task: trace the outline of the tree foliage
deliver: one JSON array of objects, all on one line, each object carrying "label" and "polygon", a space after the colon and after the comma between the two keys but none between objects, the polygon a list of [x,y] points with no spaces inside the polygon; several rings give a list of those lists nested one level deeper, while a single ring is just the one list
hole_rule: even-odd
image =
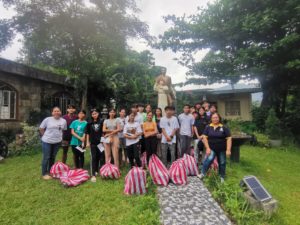
[{"label": "tree foliage", "polygon": [[[277,114],[283,116],[285,112],[286,98],[290,89],[295,86],[300,86],[300,81],[297,76],[300,71],[300,2],[297,0],[255,0],[251,1],[245,0],[216,0],[205,8],[198,9],[198,13],[188,17],[184,16],[178,17],[171,15],[164,18],[174,25],[160,37],[160,41],[156,46],[163,49],[170,49],[176,52],[182,52],[181,62],[190,67],[190,74],[194,76],[189,79],[189,83],[211,83],[223,81],[236,82],[241,79],[259,79],[264,93],[263,104],[269,107],[273,106],[276,110]],[[201,62],[196,62],[193,58],[193,54],[202,49],[210,49],[208,53]],[[192,78],[196,75],[200,75],[198,78]]]}]

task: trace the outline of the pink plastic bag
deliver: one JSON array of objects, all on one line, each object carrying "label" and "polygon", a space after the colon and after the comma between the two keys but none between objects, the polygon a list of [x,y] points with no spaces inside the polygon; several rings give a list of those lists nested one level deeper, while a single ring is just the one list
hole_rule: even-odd
[{"label": "pink plastic bag", "polygon": [[77,186],[82,183],[88,180],[89,179],[89,175],[87,170],[79,169],[75,169],[73,170],[69,170],[67,174],[67,176],[63,177],[60,178],[60,180],[63,184],[64,186],[71,187]]},{"label": "pink plastic bag", "polygon": [[68,171],[70,170],[69,166],[61,162],[57,162],[51,167],[50,174],[53,178],[59,178],[67,176]]},{"label": "pink plastic bag", "polygon": [[141,160],[142,168],[145,169],[147,168],[147,154],[145,151],[141,156]]},{"label": "pink plastic bag", "polygon": [[106,163],[100,170],[100,176],[103,178],[113,179],[117,179],[120,178],[121,175],[119,169],[114,165],[110,163]]},{"label": "pink plastic bag", "polygon": [[155,154],[153,154],[150,159],[149,164],[149,171],[154,184],[158,185],[167,186],[169,182],[169,175],[168,171],[164,165]]},{"label": "pink plastic bag", "polygon": [[218,162],[217,157],[215,157],[212,164],[211,164],[210,168],[208,172],[208,176],[212,175],[211,174],[211,171],[215,171],[217,174],[219,167],[219,166]]},{"label": "pink plastic bag", "polygon": [[144,194],[147,192],[146,187],[146,172],[142,169],[138,167],[133,167],[128,173],[126,177],[125,178],[125,184],[124,193],[128,195],[137,194]]},{"label": "pink plastic bag", "polygon": [[185,185],[187,182],[187,171],[185,166],[184,161],[183,159],[179,159],[172,163],[172,164],[169,170],[169,174],[170,178],[174,184],[183,185]]},{"label": "pink plastic bag", "polygon": [[183,158],[185,166],[186,166],[187,174],[189,176],[194,176],[198,175],[198,171],[197,164],[195,158],[187,154],[184,154]]}]

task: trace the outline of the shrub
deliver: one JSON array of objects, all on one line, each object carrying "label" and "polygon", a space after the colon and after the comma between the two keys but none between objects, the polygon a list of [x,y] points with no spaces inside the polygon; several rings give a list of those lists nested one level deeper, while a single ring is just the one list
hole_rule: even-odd
[{"label": "shrub", "polygon": [[279,120],[276,115],[275,110],[271,108],[269,111],[269,113],[265,124],[266,126],[266,133],[269,137],[269,138],[273,139],[277,139],[281,138],[281,130],[280,125],[281,125]]},{"label": "shrub", "polygon": [[253,133],[256,129],[256,125],[251,121],[244,121],[239,119],[236,119],[232,120],[228,120],[227,119],[226,124],[230,130],[232,134],[240,134],[244,133],[249,134],[253,134]]},{"label": "shrub", "polygon": [[38,128],[37,126],[29,126],[27,123],[23,122],[25,123],[21,123],[21,125],[24,137],[24,143],[20,144],[16,142],[16,140],[10,143],[8,147],[9,151],[9,155],[12,156],[28,154],[32,154],[38,152],[40,149],[41,144],[39,135]]},{"label": "shrub", "polygon": [[268,136],[262,133],[256,132],[253,133],[253,134],[256,138],[257,144],[262,147],[270,147],[270,140]]},{"label": "shrub", "polygon": [[254,105],[251,112],[252,114],[252,120],[256,127],[258,131],[263,132],[265,131],[265,122],[268,116],[268,108],[264,107],[262,107]]}]

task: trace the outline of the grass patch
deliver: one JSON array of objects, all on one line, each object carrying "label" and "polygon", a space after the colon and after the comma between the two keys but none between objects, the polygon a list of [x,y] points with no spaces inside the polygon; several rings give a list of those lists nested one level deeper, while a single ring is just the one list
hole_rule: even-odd
[{"label": "grass patch", "polygon": [[[219,179],[216,180],[214,176],[206,180],[206,184],[211,191],[213,195],[221,204],[235,221],[239,224],[247,224],[280,225],[296,225],[300,224],[300,172],[300,151],[294,147],[282,148],[273,148],[267,149],[258,147],[246,146],[242,146],[241,151],[241,158],[239,164],[234,163],[232,164],[228,163],[227,168],[227,179],[224,185],[219,184]],[[260,212],[249,209],[249,208],[239,196],[240,189],[239,184],[240,180],[246,175],[255,175],[263,184],[273,197],[279,201],[279,210],[270,218],[263,216]]]},{"label": "grass patch", "polygon": [[[0,164],[0,224],[36,224],[41,225],[58,224],[74,224],[78,225],[97,224],[113,225],[124,224],[152,225],[159,224],[159,206],[155,195],[156,189],[154,185],[149,182],[148,194],[141,196],[127,196],[123,194],[124,186],[124,179],[129,169],[124,167],[122,170],[122,177],[118,180],[101,180],[98,176],[96,184],[89,181],[75,188],[64,188],[57,179],[48,181],[41,180],[40,168],[41,154],[36,155],[15,157],[6,159],[4,163]],[[72,154],[70,152],[68,161],[71,161]],[[87,152],[86,156],[88,162],[89,154]],[[57,159],[62,158],[59,153]],[[89,163],[86,161],[87,169]]]}]

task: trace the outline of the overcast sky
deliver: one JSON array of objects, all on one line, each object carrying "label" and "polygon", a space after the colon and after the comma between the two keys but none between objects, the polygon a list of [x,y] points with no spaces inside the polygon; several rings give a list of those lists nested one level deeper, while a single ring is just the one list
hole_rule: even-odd
[{"label": "overcast sky", "polygon": [[[176,16],[180,16],[184,14],[188,15],[193,14],[196,12],[198,6],[205,6],[211,0],[136,0],[137,4],[141,11],[139,14],[140,19],[145,22],[149,25],[149,31],[151,35],[157,36],[165,31],[170,25],[164,22],[163,17],[170,14],[175,14]],[[156,50],[149,47],[143,42],[139,40],[129,40],[129,44],[134,50],[141,51],[148,49],[153,53],[155,60],[156,65],[164,66],[167,67],[167,73],[172,77],[173,83],[177,83],[185,81],[187,69],[185,67],[181,66],[175,61],[173,59],[179,56],[169,51]],[[0,52],[0,56],[8,59],[15,60],[18,56],[18,51],[22,46],[21,37],[17,36],[12,45],[2,52]],[[0,4],[0,18],[7,18],[11,17],[15,13],[12,11],[8,11]],[[197,54],[197,59],[201,59],[206,53],[205,49]]]}]

